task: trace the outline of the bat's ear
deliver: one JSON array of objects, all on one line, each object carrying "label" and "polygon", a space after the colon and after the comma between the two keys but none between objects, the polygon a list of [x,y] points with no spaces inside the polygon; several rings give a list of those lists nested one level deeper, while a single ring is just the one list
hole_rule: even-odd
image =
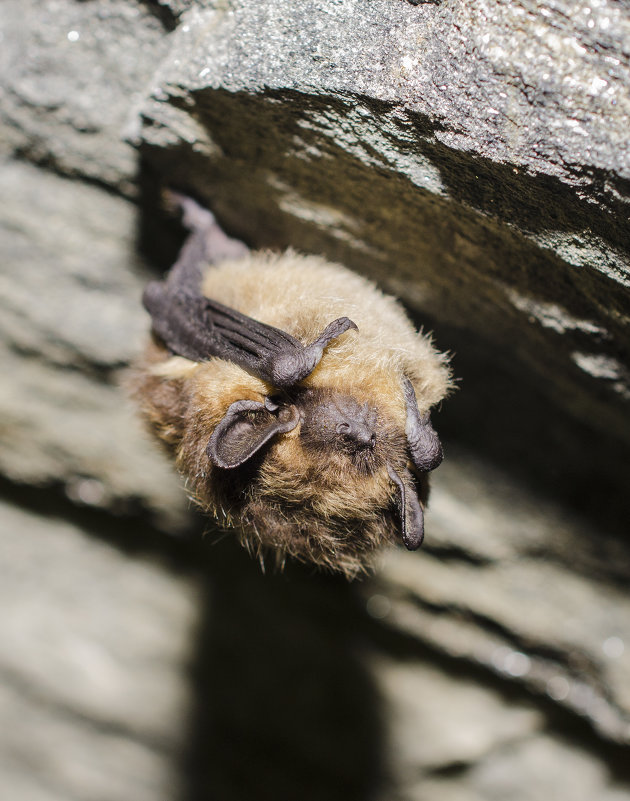
[{"label": "bat's ear", "polygon": [[405,469],[402,474],[398,472],[388,464],[388,474],[396,486],[397,493],[396,498],[397,507],[401,521],[403,543],[408,550],[416,550],[422,543],[424,536],[424,514],[415,487],[415,483],[409,471]]},{"label": "bat's ear", "polygon": [[276,435],[290,431],[299,423],[299,414],[295,406],[283,406],[270,409],[260,402],[248,400],[240,400],[230,405],[224,417],[214,430],[207,447],[207,454],[214,465],[224,469],[233,469],[245,463]]},{"label": "bat's ear", "polygon": [[422,472],[428,472],[439,466],[443,458],[443,453],[441,444],[437,434],[431,424],[429,414],[420,415],[418,408],[415,392],[411,381],[405,376],[403,386],[407,415],[405,431],[412,460],[417,469]]}]

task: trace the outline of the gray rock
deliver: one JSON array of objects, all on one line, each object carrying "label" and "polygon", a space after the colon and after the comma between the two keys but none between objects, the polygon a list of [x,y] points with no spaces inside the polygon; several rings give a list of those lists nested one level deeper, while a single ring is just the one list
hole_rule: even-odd
[{"label": "gray rock", "polygon": [[149,276],[136,253],[137,212],[132,204],[81,183],[61,179],[26,164],[7,162],[0,164],[0,202],[4,209],[2,222],[3,271],[0,282],[3,310],[0,332],[4,341],[17,352],[38,354],[44,361],[61,366],[75,366],[80,362],[92,369],[110,371],[125,365],[138,354],[146,335],[147,319],[140,309],[141,291]]},{"label": "gray rock", "polygon": [[135,193],[136,156],[123,137],[134,98],[141,97],[156,65],[169,49],[163,25],[143,3],[105,0],[97,6],[66,0],[42,3],[37,0],[6,0],[0,22],[0,122],[3,132],[0,155],[17,154],[65,173],[112,186],[128,194]]},{"label": "gray rock", "polygon": [[413,556],[397,551],[386,554],[379,579],[384,585],[368,588],[367,611],[442,653],[476,666],[482,665],[509,684],[516,684],[584,719],[605,738],[624,744],[630,743],[630,611],[625,590],[630,574],[628,551],[616,538],[593,539],[590,529],[567,510],[538,497],[464,454],[456,452],[435,474],[427,528],[431,536],[422,552]]},{"label": "gray rock", "polygon": [[174,531],[185,523],[187,502],[171,467],[149,439],[123,386],[125,379],[124,366],[141,352],[147,332],[147,316],[140,306],[141,289],[148,278],[135,253],[136,207],[86,184],[62,179],[23,163],[0,164],[0,202],[4,210],[0,228],[0,249],[4,266],[0,282],[0,353],[7,380],[0,383],[0,466],[4,475],[14,481],[39,485],[62,485],[74,501],[126,512],[139,505],[152,512],[160,525]]},{"label": "gray rock", "polygon": [[[376,616],[456,659],[483,666],[509,683],[523,684],[528,691],[549,699],[585,719],[605,737],[623,744],[630,744],[630,609],[625,589],[629,567],[626,553],[620,553],[618,561],[609,553],[612,569],[606,570],[606,559],[589,554],[589,532],[558,508],[533,502],[531,497],[505,481],[495,483],[493,474],[478,464],[473,472],[467,470],[464,462],[453,461],[437,473],[427,529],[432,533],[424,551],[414,556],[397,550],[387,553],[379,579],[387,583],[374,594],[389,599],[383,613]],[[497,500],[487,492],[489,483],[505,497],[509,491],[511,503],[497,506]],[[464,508],[458,490],[469,486]],[[475,487],[475,501],[469,501]]]},{"label": "gray rock", "polygon": [[[497,693],[464,676],[457,682],[444,670],[420,661],[403,663],[377,658],[373,665],[380,689],[388,707],[387,718],[390,722],[390,735],[388,744],[390,765],[400,784],[413,786],[419,775],[424,775],[456,765],[476,764],[514,740],[527,738],[541,727],[542,719],[536,710],[524,703],[506,704]],[[449,714],[445,714],[445,701],[448,697]]]},{"label": "gray rock", "polygon": [[90,537],[78,526],[0,504],[2,581],[0,591],[3,611],[0,642],[1,708],[3,724],[0,734],[0,766],[4,793],[28,801],[76,798],[138,799],[174,798],[178,790],[178,758],[185,741],[189,692],[185,671],[198,615],[198,598],[194,579],[173,574],[157,563],[126,555],[111,545]]},{"label": "gray rock", "polygon": [[473,770],[467,778],[467,784],[477,792],[479,798],[495,801],[510,798],[516,801],[537,801],[544,798],[569,798],[584,801],[595,798],[605,801],[624,801],[629,797],[627,789],[612,781],[600,764],[582,749],[573,747],[565,742],[543,736],[521,743],[509,744],[492,764],[486,763]]},{"label": "gray rock", "polygon": [[404,298],[438,334],[438,344],[456,350],[455,370],[464,377],[465,392],[446,409],[446,425],[463,440],[569,494],[607,514],[612,525],[628,512],[623,489],[630,450],[628,312],[628,262],[630,242],[627,214],[629,75],[627,48],[630,17],[622,4],[601,0],[579,7],[561,0],[417,5],[386,0],[329,3],[237,0],[229,5],[199,3],[184,14],[143,106],[136,139],[165,180],[208,198],[228,226],[257,245],[287,245],[322,252],[374,277]]},{"label": "gray rock", "polygon": [[[629,450],[627,150],[629,14],[620,2],[595,0],[576,8],[566,0],[474,3],[328,2],[161,0],[157,3],[7,1],[0,22],[0,355],[6,380],[0,382],[0,491],[24,505],[1,504],[0,657],[0,770],[11,797],[31,801],[176,797],[356,799],[475,801],[514,798],[629,799],[630,649],[627,542],[608,530],[626,527]],[[227,539],[213,549],[163,537],[147,520],[172,533],[191,523],[184,492],[171,467],[145,436],[123,388],[127,366],[141,349],[149,324],[138,300],[148,275],[141,252],[165,268],[171,258],[157,213],[157,185],[174,184],[211,203],[226,226],[255,245],[291,245],[342,260],[397,292],[455,355],[462,388],[439,415],[448,457],[434,478],[425,549],[416,555],[397,550],[385,556],[377,577],[354,588],[290,567],[287,576],[264,575]],[[164,554],[177,554],[177,571]]]},{"label": "gray rock", "polygon": [[442,801],[503,801],[507,798],[517,801],[540,801],[547,798],[570,799],[585,801],[596,798],[605,801],[626,801],[629,792],[611,780],[601,766],[588,752],[571,746],[564,742],[542,735],[514,743],[507,743],[500,753],[487,762],[469,771],[463,769],[455,779],[443,779],[439,778],[419,782],[400,797],[414,801],[426,798],[438,798]]},{"label": "gray rock", "polygon": [[595,798],[607,801],[621,801],[630,798],[630,790],[612,780],[600,762],[585,749],[558,737],[550,737],[545,730],[544,719],[526,703],[508,703],[492,690],[462,676],[460,682],[443,670],[437,671],[423,663],[413,662],[409,664],[378,664],[377,671],[392,727],[388,743],[390,765],[397,782],[387,797],[402,801],[438,798],[447,801],[502,801],[508,798],[517,801],[539,801],[545,798],[568,798],[585,801]]}]

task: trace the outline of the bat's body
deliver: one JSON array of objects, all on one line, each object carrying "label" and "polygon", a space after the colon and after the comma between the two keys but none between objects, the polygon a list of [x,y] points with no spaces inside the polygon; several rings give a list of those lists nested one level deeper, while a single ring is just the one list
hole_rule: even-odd
[{"label": "bat's body", "polygon": [[419,546],[423,533],[423,506],[427,491],[426,473],[441,461],[440,445],[428,419],[428,411],[446,395],[450,379],[446,360],[424,336],[417,334],[401,307],[364,278],[320,258],[294,254],[249,253],[243,245],[225,237],[210,214],[188,199],[180,199],[192,232],[166,282],[150,284],[144,297],[157,335],[140,373],[137,393],[146,416],[160,439],[171,447],[197,501],[226,525],[235,526],[241,539],[256,552],[267,548],[353,575],[365,565],[376,547],[400,535],[411,550]]}]

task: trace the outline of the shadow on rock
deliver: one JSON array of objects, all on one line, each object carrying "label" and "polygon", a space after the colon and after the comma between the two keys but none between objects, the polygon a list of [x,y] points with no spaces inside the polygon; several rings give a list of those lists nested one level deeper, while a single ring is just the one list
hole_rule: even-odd
[{"label": "shadow on rock", "polygon": [[265,574],[235,543],[226,540],[211,549],[205,586],[205,603],[193,675],[193,714],[187,770],[189,784],[186,801],[220,798],[224,801],[256,801],[298,798],[308,801],[357,801],[376,797],[383,780],[381,726],[378,695],[362,662],[359,632],[363,614],[355,589],[343,580],[320,575],[291,565],[284,574]]}]

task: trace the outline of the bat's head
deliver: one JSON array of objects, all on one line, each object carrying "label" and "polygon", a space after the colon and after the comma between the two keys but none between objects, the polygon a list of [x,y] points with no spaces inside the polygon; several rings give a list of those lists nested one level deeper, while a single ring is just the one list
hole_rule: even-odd
[{"label": "bat's head", "polygon": [[[221,361],[187,367],[178,376],[176,358],[158,371],[171,380],[151,379],[144,391],[163,406],[156,414],[162,440],[170,430],[178,464],[196,500],[226,524],[235,528],[241,541],[253,551],[274,550],[281,560],[287,555],[353,575],[368,566],[378,546],[401,539],[410,550],[419,547],[423,534],[423,507],[428,491],[427,471],[438,464],[441,454],[421,470],[415,466],[410,440],[410,418],[404,380],[390,378],[392,392],[383,392],[384,377],[373,378],[381,390],[377,396],[370,387],[328,387],[306,382],[286,390],[274,390],[229,363]],[[431,446],[437,439],[428,422],[424,425]]]}]

